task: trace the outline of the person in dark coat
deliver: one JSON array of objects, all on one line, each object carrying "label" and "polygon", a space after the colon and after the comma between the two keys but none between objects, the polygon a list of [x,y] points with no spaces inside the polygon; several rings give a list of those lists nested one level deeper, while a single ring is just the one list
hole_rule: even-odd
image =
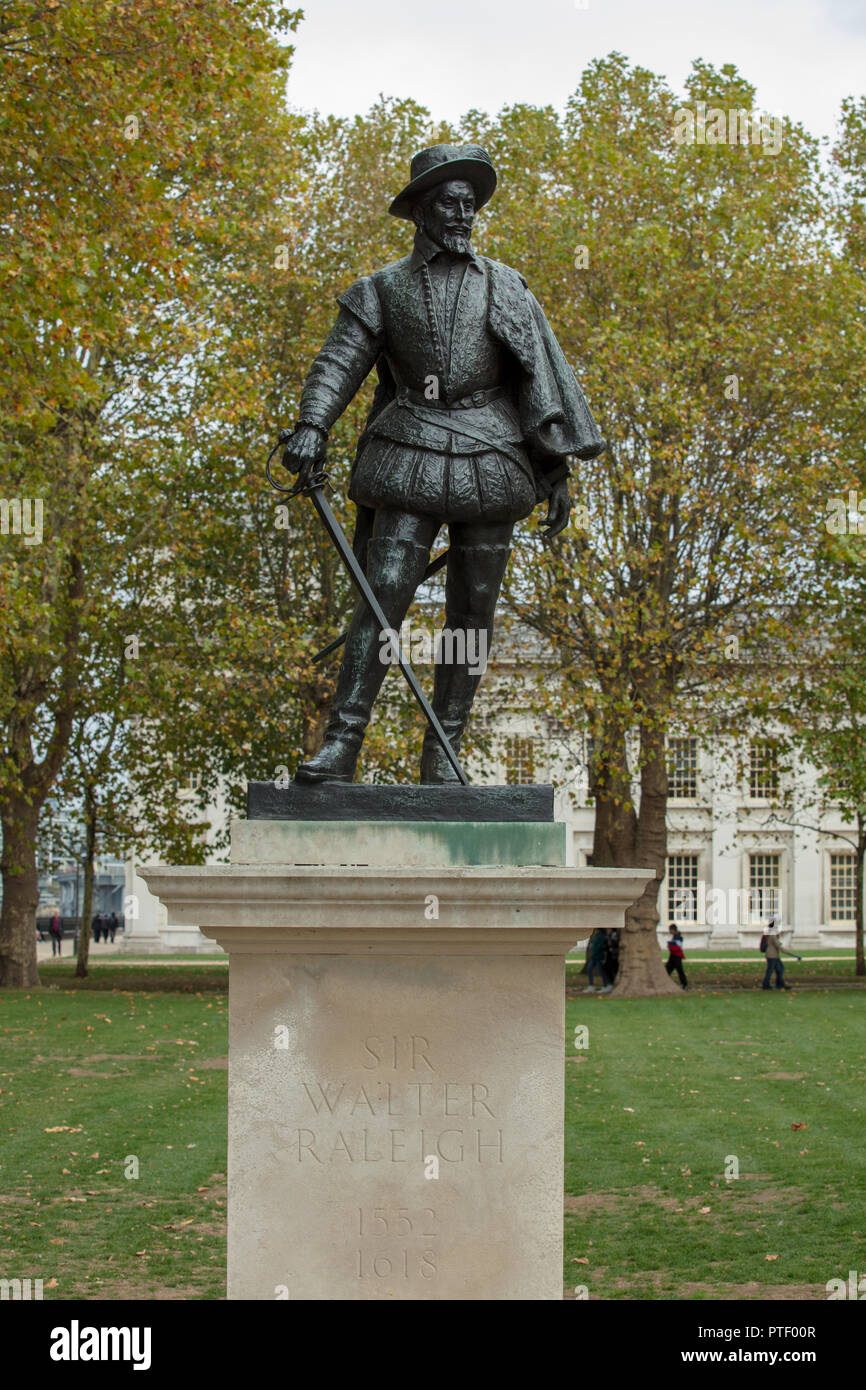
[{"label": "person in dark coat", "polygon": [[606,934],[606,945],[604,961],[604,971],[610,981],[615,984],[619,969],[620,933],[615,929],[609,929]]},{"label": "person in dark coat", "polygon": [[98,944],[101,939],[103,928],[103,916],[101,912],[93,915],[91,926],[91,933],[93,941]]},{"label": "person in dark coat", "polygon": [[50,923],[49,932],[51,938],[52,952],[52,957],[57,956],[62,956],[62,925],[59,911],[55,910]]},{"label": "person in dark coat", "polygon": [[[307,374],[295,429],[282,435],[284,465],[305,484],[325,458],[328,435],[375,366],[379,381],[350,476],[349,496],[359,507],[353,547],[393,632],[398,632],[430,559],[431,548],[442,525],[449,527],[445,620],[451,660],[436,660],[432,706],[452,747],[457,752],[490,648],[495,606],[509,557],[513,526],[547,500],[547,539],[566,528],[571,508],[567,458],[591,459],[605,444],[569,365],[538,302],[518,270],[474,253],[470,241],[475,214],[492,196],[498,179],[488,153],[477,145],[442,145],[423,150],[412,159],[410,182],[391,203],[389,212],[416,225],[412,254],[357,281],[340,296],[337,322]],[[352,781],[375,698],[386,673],[380,626],[362,599],[351,622],[323,746],[294,774],[298,782]],[[432,730],[425,731],[419,777],[423,784],[458,780]]]},{"label": "person in dark coat", "polygon": [[[607,952],[607,932],[603,929],[597,929],[591,937],[587,956],[588,987],[584,989],[583,993],[610,993],[613,988],[611,981],[606,972],[605,963]],[[601,976],[602,986],[597,992],[594,983],[594,977],[596,972]]]},{"label": "person in dark coat", "polygon": [[112,911],[108,920],[108,932],[111,943],[114,943],[117,929],[118,929],[119,921],[116,911]]}]

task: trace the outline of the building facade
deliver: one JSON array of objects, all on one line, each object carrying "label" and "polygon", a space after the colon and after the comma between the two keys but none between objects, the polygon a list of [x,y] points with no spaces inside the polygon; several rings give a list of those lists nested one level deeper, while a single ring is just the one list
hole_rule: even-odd
[{"label": "building facade", "polygon": [[[772,730],[755,730],[750,738],[714,737],[683,729],[672,732],[667,744],[669,791],[667,865],[658,900],[660,941],[665,939],[669,922],[676,922],[689,946],[725,949],[755,949],[770,915],[778,914],[792,947],[853,947],[855,927],[855,857],[852,827],[845,822],[840,807],[820,795],[817,770],[800,759],[782,756]],[[546,678],[544,652],[537,640],[524,635],[499,639],[497,656],[483,682],[473,719],[483,724],[492,754],[483,765],[466,762],[470,780],[481,783],[553,783],[556,789],[556,816],[568,825],[569,862],[575,866],[591,865],[595,814],[592,793],[593,740],[564,722],[531,715],[531,687]],[[127,916],[125,949],[191,952],[218,950],[194,928],[173,926],[136,872],[131,860],[126,871]],[[218,828],[228,817],[222,803],[209,810],[208,817]],[[418,668],[423,684],[432,675]],[[514,697],[523,682],[526,698]]]}]

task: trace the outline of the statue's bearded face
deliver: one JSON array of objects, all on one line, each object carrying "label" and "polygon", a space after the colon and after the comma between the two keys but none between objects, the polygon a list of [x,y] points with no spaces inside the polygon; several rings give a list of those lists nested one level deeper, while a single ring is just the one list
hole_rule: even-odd
[{"label": "statue's bearded face", "polygon": [[471,183],[456,179],[442,183],[434,189],[414,212],[414,220],[437,245],[454,254],[467,255],[471,252],[470,240],[476,209],[476,198]]}]

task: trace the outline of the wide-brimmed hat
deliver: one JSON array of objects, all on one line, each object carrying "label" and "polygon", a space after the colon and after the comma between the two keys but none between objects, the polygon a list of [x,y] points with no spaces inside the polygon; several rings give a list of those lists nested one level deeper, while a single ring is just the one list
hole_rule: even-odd
[{"label": "wide-brimmed hat", "polygon": [[391,215],[411,220],[411,208],[419,196],[439,183],[451,179],[464,179],[473,185],[476,195],[476,205],[480,208],[489,201],[496,187],[497,175],[487,152],[481,146],[439,144],[415,154],[410,167],[410,181],[391,203],[389,210]]}]

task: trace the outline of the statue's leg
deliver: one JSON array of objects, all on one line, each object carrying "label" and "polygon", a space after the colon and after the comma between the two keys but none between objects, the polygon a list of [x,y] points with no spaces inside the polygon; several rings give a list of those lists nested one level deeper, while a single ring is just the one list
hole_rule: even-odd
[{"label": "statue's leg", "polygon": [[[333,704],[321,748],[315,756],[299,766],[294,777],[300,782],[352,781],[373,705],[389,666],[381,658],[384,640],[379,624],[363,599],[359,599],[347,636]],[[431,548],[440,525],[436,519],[382,508],[376,514],[372,535],[367,543],[366,575],[392,629],[400,628],[427,566]]]},{"label": "statue's leg", "polygon": [[[435,671],[433,707],[453,748],[457,752],[492,643],[495,608],[511,548],[512,524],[463,523],[450,525],[450,546],[447,576],[445,628],[438,652]],[[422,783],[456,782],[457,778],[437,740],[427,729],[422,750],[420,779]]]}]

